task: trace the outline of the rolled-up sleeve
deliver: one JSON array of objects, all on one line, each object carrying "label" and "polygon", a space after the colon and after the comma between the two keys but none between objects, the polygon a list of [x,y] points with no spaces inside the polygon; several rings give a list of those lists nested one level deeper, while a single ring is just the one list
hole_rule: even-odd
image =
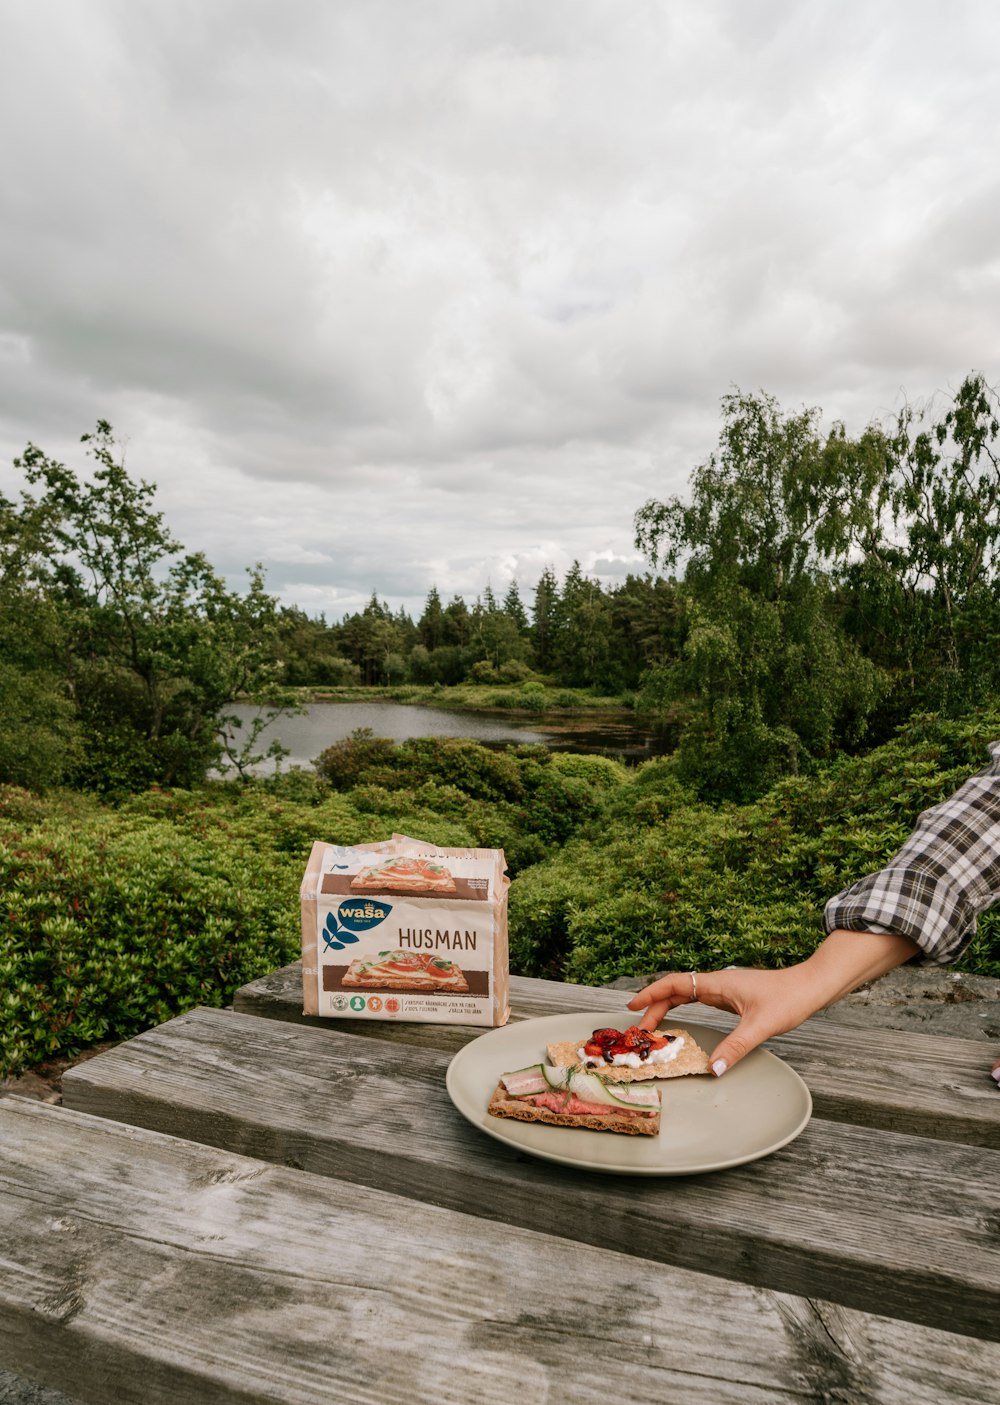
[{"label": "rolled-up sleeve", "polygon": [[977,916],[1000,898],[1000,740],[989,745],[993,763],[967,781],[946,801],[923,812],[907,842],[882,870],[859,880],[830,899],[823,912],[826,932],[838,929],[890,933],[910,937],[920,948],[925,961],[946,964],[957,959],[975,933]]}]

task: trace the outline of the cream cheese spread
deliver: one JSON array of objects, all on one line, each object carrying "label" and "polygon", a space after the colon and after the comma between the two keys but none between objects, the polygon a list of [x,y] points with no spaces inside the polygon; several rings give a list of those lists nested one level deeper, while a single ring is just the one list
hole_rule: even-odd
[{"label": "cream cheese spread", "polygon": [[595,1058],[586,1052],[582,1046],[577,1049],[577,1055],[581,1062],[590,1067],[601,1067],[618,1066],[638,1069],[645,1066],[669,1063],[677,1057],[685,1041],[683,1036],[679,1035],[660,1048],[651,1050],[646,1059],[641,1059],[637,1053],[617,1054],[613,1056],[610,1064],[603,1057]]}]

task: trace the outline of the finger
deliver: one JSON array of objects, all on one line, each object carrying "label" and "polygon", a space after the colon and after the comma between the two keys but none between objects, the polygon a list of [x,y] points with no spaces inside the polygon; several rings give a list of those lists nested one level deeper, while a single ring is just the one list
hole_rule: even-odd
[{"label": "finger", "polygon": [[1000,1059],[994,1066],[991,1075],[1000,1088]]},{"label": "finger", "polygon": [[659,1025],[668,1011],[676,1006],[691,1002],[690,975],[676,974],[660,979],[633,996],[627,1001],[627,1008],[634,1010],[644,1009],[644,1012],[638,1022],[640,1027],[652,1031]]},{"label": "finger", "polygon": [[742,1020],[716,1047],[710,1057],[711,1071],[717,1076],[721,1076],[755,1049],[770,1034],[767,1029],[756,1025],[749,1020]]},{"label": "finger", "polygon": [[681,1003],[679,1000],[672,1001],[658,1001],[650,1005],[641,1016],[637,1022],[640,1028],[653,1031],[658,1027],[674,1004]]},{"label": "finger", "polygon": [[691,974],[678,972],[662,977],[653,982],[631,997],[627,1003],[628,1008],[637,1009],[650,1005],[654,1002],[664,1002],[667,1009],[674,1005],[691,1001],[694,995]]}]

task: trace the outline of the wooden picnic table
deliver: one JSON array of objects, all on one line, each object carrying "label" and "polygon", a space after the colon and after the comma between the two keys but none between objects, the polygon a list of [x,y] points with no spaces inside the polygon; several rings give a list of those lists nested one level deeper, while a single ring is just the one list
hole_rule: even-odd
[{"label": "wooden picnic table", "polygon": [[[988,1043],[814,1022],[768,1045],[810,1085],[815,1114],[798,1137],[766,1157],[711,1174],[662,1177],[604,1175],[539,1159],[492,1138],[455,1110],[444,1085],[450,1058],[485,1030],[462,1026],[302,1018],[300,968],[292,965],[242,989],[230,1010],[194,1009],[67,1072],[62,1109],[12,1098],[0,1101],[0,1365],[89,1402],[469,1402],[570,1405],[611,1394],[636,1400],[774,1405],[781,1401],[1000,1404],[1000,1097],[988,1076]],[[602,1021],[627,1017],[621,992],[513,978],[512,1020],[591,1011]],[[732,1017],[691,1005],[670,1016],[723,1032]]]}]

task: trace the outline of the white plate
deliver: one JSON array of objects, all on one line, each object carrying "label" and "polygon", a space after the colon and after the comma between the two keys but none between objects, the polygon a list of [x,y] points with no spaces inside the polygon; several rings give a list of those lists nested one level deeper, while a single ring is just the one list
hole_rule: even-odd
[{"label": "white plate", "polygon": [[[485,1109],[501,1074],[545,1060],[547,1044],[586,1037],[597,1027],[627,1027],[627,1021],[609,1020],[607,1012],[566,1014],[518,1022],[492,1031],[472,1041],[454,1056],[447,1071],[447,1091],[458,1111],[487,1135],[543,1159],[599,1172],[654,1176],[686,1175],[723,1169],[761,1158],[788,1144],[803,1130],[812,1112],[811,1094],[800,1076],[777,1056],[763,1049],[754,1050],[720,1079],[710,1075],[687,1075],[663,1081],[661,1128],[656,1138],[557,1127],[491,1117]],[[709,1055],[724,1036],[720,1031],[691,1022],[671,1023],[668,1015],[665,1027],[686,1030]]]}]

